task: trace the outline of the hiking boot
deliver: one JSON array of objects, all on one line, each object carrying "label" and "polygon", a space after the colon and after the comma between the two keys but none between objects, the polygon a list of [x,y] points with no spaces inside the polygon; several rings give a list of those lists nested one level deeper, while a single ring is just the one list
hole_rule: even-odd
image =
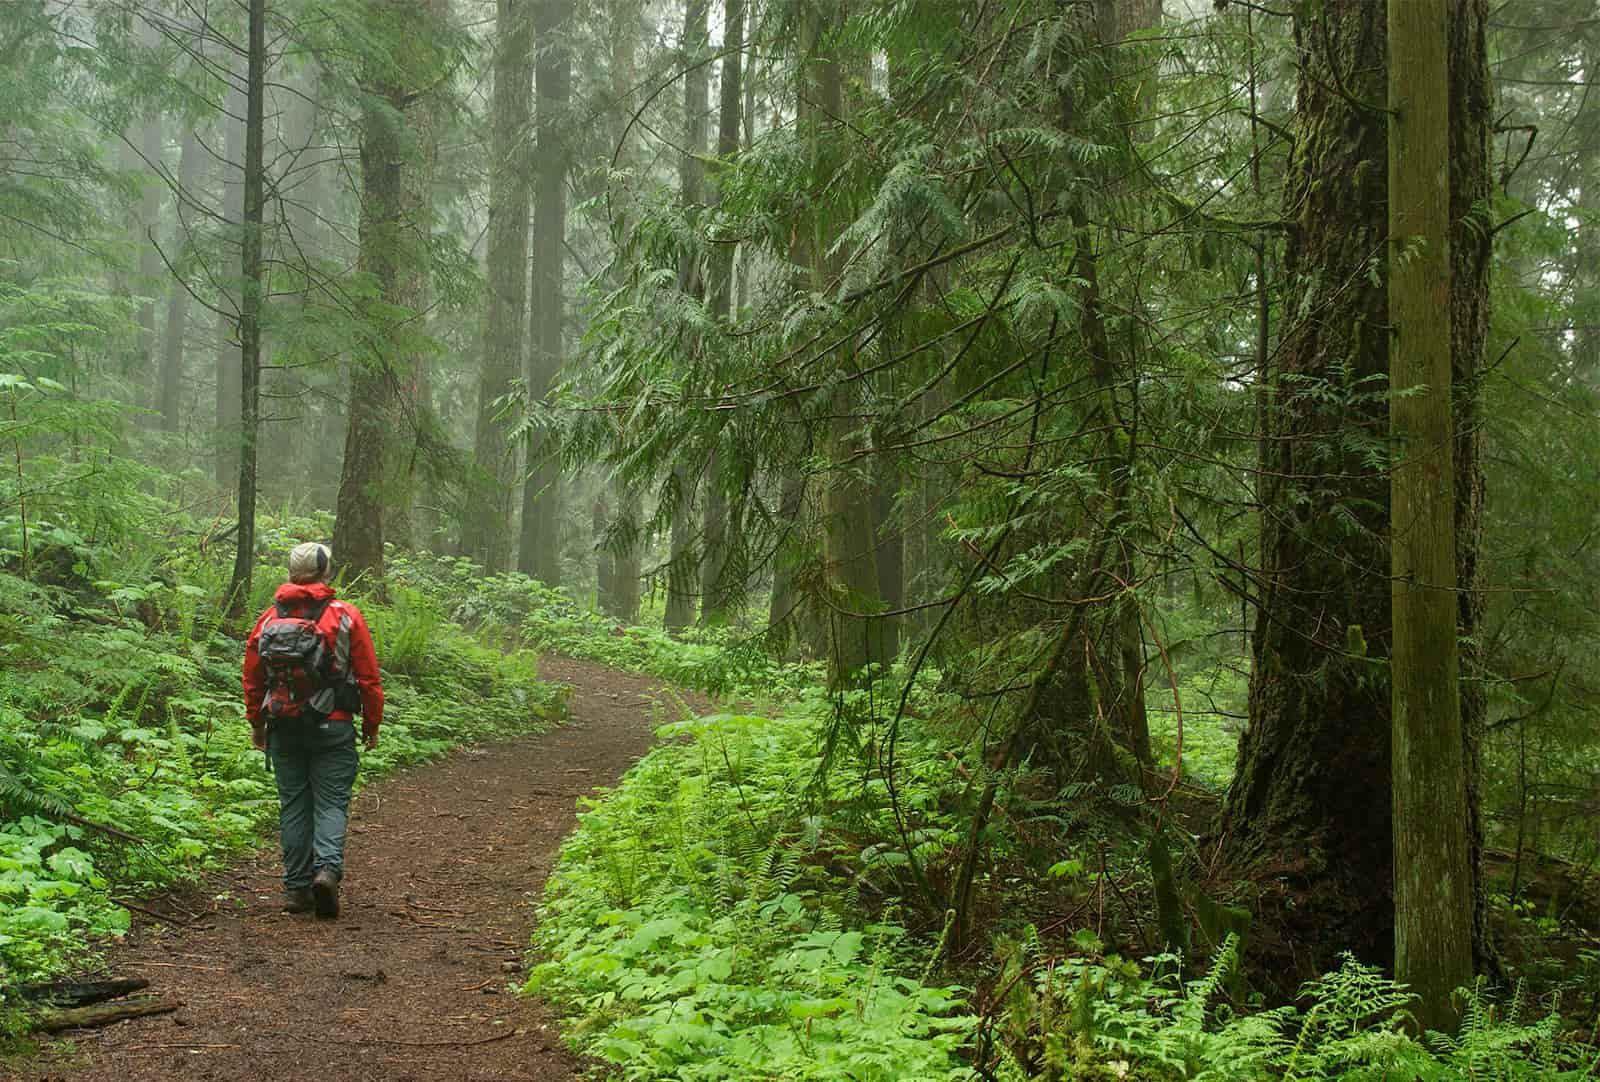
[{"label": "hiking boot", "polygon": [[334,869],[325,866],[316,870],[310,890],[314,898],[316,917],[327,919],[336,918],[339,914],[338,892],[339,888],[339,875]]},{"label": "hiking boot", "polygon": [[314,906],[314,900],[312,887],[306,887],[286,888],[282,911],[287,913],[296,914],[310,912]]}]

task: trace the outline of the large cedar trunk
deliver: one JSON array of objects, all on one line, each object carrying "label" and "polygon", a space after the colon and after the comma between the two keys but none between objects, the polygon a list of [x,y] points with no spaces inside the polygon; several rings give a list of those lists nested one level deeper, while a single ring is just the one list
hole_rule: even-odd
[{"label": "large cedar trunk", "polygon": [[[636,56],[640,33],[639,0],[611,0],[609,7],[610,30],[609,45],[613,126],[612,141],[619,163],[625,166],[631,162],[630,117],[636,89]],[[600,605],[603,611],[624,624],[637,622],[640,603],[641,551],[637,528],[642,512],[639,497],[614,475],[608,483],[616,509],[615,521],[627,524],[630,540],[610,557],[602,555],[601,559],[610,561],[610,573],[602,582]]]},{"label": "large cedar trunk", "polygon": [[[388,505],[387,540],[403,548],[428,547],[433,527],[431,516],[419,506],[420,486],[430,472],[424,459],[429,454],[432,437],[429,379],[429,349],[419,341],[426,332],[432,287],[430,248],[433,223],[433,186],[438,154],[438,135],[441,107],[437,94],[427,93],[411,97],[405,115],[413,147],[401,179],[400,227],[403,231],[395,289],[395,303],[409,313],[404,337],[408,347],[396,353],[397,410],[386,453]],[[450,0],[422,0],[430,19],[442,23],[450,17]]]},{"label": "large cedar trunk", "polygon": [[403,215],[401,117],[402,92],[392,86],[382,91],[392,104],[389,110],[369,109],[363,121],[361,153],[362,173],[362,212],[359,226],[360,268],[377,279],[378,299],[371,314],[373,347],[353,365],[343,463],[332,546],[340,569],[348,581],[365,575],[380,583],[383,575],[386,504],[386,451],[394,418],[394,374],[390,363],[393,316],[389,308],[398,302],[400,229]]},{"label": "large cedar trunk", "polygon": [[[1384,7],[1359,0],[1333,0],[1298,24],[1300,141],[1289,173],[1285,205],[1293,223],[1286,251],[1287,320],[1268,390],[1262,446],[1262,572],[1248,728],[1217,834],[1219,865],[1259,884],[1257,942],[1298,961],[1286,981],[1333,964],[1339,949],[1387,965],[1393,948],[1388,659],[1390,652],[1386,478],[1343,433],[1357,434],[1376,448],[1385,426],[1388,310],[1382,275],[1370,273],[1386,245],[1385,117],[1374,107],[1386,90]],[[1467,756],[1470,861],[1476,878],[1482,834],[1479,819],[1479,747],[1485,709],[1474,644],[1482,607],[1477,557],[1483,493],[1476,380],[1486,339],[1489,233],[1480,216],[1490,191],[1487,138],[1491,98],[1484,48],[1485,6],[1482,0],[1464,0],[1454,7],[1451,28],[1451,314],[1456,426],[1456,537],[1463,681],[1461,705]],[[1481,888],[1474,884],[1474,947],[1480,962],[1487,956]]]},{"label": "large cedar trunk", "polygon": [[1391,640],[1386,530],[1390,492],[1381,460],[1387,431],[1388,305],[1381,274],[1386,240],[1385,8],[1368,0],[1330,0],[1297,22],[1299,139],[1286,183],[1285,207],[1292,224],[1285,253],[1287,321],[1270,380],[1262,432],[1260,616],[1254,637],[1249,726],[1241,742],[1237,768],[1222,814],[1218,843],[1221,866],[1256,883],[1262,948],[1280,934],[1302,971],[1282,974],[1290,980],[1327,967],[1342,948],[1369,962],[1388,962],[1392,947],[1388,660]]},{"label": "large cedar trunk", "polygon": [[242,176],[241,289],[239,315],[240,366],[240,431],[238,449],[238,528],[235,534],[235,559],[226,608],[229,617],[242,618],[251,589],[255,562],[255,521],[257,497],[257,451],[261,331],[260,320],[263,304],[264,139],[265,49],[265,0],[251,0],[248,7],[246,128]]}]

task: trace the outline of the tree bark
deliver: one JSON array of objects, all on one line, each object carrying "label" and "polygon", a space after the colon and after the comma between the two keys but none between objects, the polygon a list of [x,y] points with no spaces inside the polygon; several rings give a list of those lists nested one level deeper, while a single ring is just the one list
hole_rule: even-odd
[{"label": "tree bark", "polygon": [[1388,198],[1391,342],[1391,434],[1396,460],[1391,472],[1392,724],[1392,771],[1395,908],[1395,975],[1418,995],[1417,1017],[1426,1027],[1449,1031],[1457,1022],[1450,995],[1472,979],[1472,886],[1468,863],[1466,782],[1458,684],[1454,447],[1451,411],[1452,368],[1449,143],[1448,0],[1393,0],[1388,4],[1389,88]]},{"label": "tree bark", "polygon": [[139,207],[137,247],[139,254],[139,293],[142,297],[137,312],[142,367],[137,380],[143,404],[160,406],[160,391],[156,295],[160,286],[167,281],[166,269],[156,245],[164,185],[155,175],[163,163],[164,141],[162,117],[158,114],[149,117],[141,126],[140,135],[142,161],[140,167],[147,175],[141,189]]},{"label": "tree bark", "polygon": [[[631,126],[628,122],[636,92],[636,58],[641,28],[640,0],[611,0],[608,13],[610,25],[609,41],[614,152],[619,165],[625,168],[632,163]],[[624,624],[636,622],[639,614],[642,567],[638,528],[642,513],[639,496],[613,474],[608,483],[616,510],[613,522],[627,523],[630,539],[625,546],[613,554],[609,590],[603,593],[600,602],[602,609]]]},{"label": "tree bark", "polygon": [[[187,227],[181,219],[181,206],[174,211],[175,222],[169,241],[171,255],[179,271],[179,277],[170,285],[160,372],[159,406],[163,432],[172,433],[179,431],[184,377],[183,363],[190,299],[189,287],[182,274],[187,262]],[[192,129],[184,135],[181,144],[179,174],[180,193],[194,193],[199,178],[201,151],[196,133]]]},{"label": "tree bark", "polygon": [[491,108],[490,184],[486,262],[487,296],[474,442],[474,475],[464,527],[463,549],[491,574],[507,569],[510,559],[511,500],[515,482],[517,451],[507,438],[503,425],[495,419],[495,401],[509,393],[522,368],[523,336],[527,305],[527,236],[530,202],[526,145],[530,115],[533,0],[497,0],[497,40]]},{"label": "tree bark", "polygon": [[[237,483],[239,470],[241,388],[237,320],[240,303],[239,288],[225,276],[218,300],[217,354],[215,368],[216,416],[215,445],[215,474],[218,486],[228,490]],[[240,213],[244,203],[243,183],[247,123],[240,118],[247,112],[247,95],[233,88],[228,95],[226,107],[217,120],[223,131],[223,160],[218,164],[222,174],[222,202],[219,210],[223,251],[230,251],[239,242],[233,215]]]},{"label": "tree bark", "polygon": [[[361,207],[358,268],[374,282],[376,297],[366,313],[368,347],[352,369],[343,462],[333,537],[334,556],[347,581],[367,576],[382,588],[387,515],[393,497],[387,490],[391,475],[386,463],[396,417],[396,372],[393,359],[403,351],[406,313],[402,296],[407,220],[405,169],[409,123],[406,107],[415,97],[415,85],[427,85],[434,73],[411,65],[427,61],[425,52],[406,58],[410,64],[375,66],[367,76],[367,90],[373,99],[363,114],[361,134]],[[426,42],[433,19],[428,0],[411,0],[398,12],[402,21],[396,31]]]},{"label": "tree bark", "polygon": [[[401,178],[400,232],[403,242],[395,294],[397,305],[409,314],[401,337],[406,346],[397,352],[397,415],[385,456],[388,467],[389,519],[386,525],[387,540],[402,548],[425,547],[432,537],[432,516],[419,507],[420,487],[431,473],[425,461],[437,439],[431,416],[430,351],[425,342],[432,283],[430,257],[433,216],[433,183],[438,154],[438,96],[428,91],[414,96],[404,112],[413,145]],[[449,18],[450,0],[423,0],[429,20],[442,23]]]},{"label": "tree bark", "polygon": [[1479,559],[1485,486],[1481,458],[1483,421],[1479,385],[1484,368],[1489,318],[1489,283],[1492,232],[1485,218],[1492,194],[1489,147],[1493,102],[1486,47],[1487,0],[1461,0],[1453,6],[1449,27],[1450,127],[1450,326],[1454,414],[1455,534],[1457,558],[1458,635],[1464,680],[1459,691],[1467,800],[1468,864],[1473,883],[1473,956],[1476,971],[1495,971],[1496,963],[1487,928],[1481,861],[1483,847],[1481,750],[1487,710],[1481,641],[1485,597]]},{"label": "tree bark", "polygon": [[262,292],[262,230],[264,207],[265,0],[250,0],[248,9],[246,126],[243,185],[243,223],[239,333],[241,348],[241,377],[238,504],[235,560],[226,610],[234,618],[242,616],[251,590],[255,558],[256,462],[259,393]]},{"label": "tree bark", "polygon": [[1221,865],[1260,884],[1259,917],[1283,936],[1299,965],[1286,982],[1331,967],[1342,949],[1370,963],[1388,964],[1393,942],[1389,745],[1390,707],[1387,670],[1391,639],[1387,566],[1388,484],[1375,458],[1387,439],[1387,406],[1379,392],[1389,370],[1388,305],[1379,274],[1386,236],[1384,7],[1364,0],[1330,0],[1297,18],[1299,140],[1288,173],[1284,206],[1292,222],[1285,253],[1286,319],[1264,410],[1260,598],[1250,690],[1250,717],[1218,829]]},{"label": "tree bark", "polygon": [[[709,106],[709,77],[707,67],[701,61],[708,45],[707,24],[709,0],[690,0],[686,10],[680,56],[685,68],[684,112],[685,132],[684,151],[679,160],[680,196],[685,215],[694,218],[704,200],[705,170],[701,158],[706,147]],[[697,571],[694,548],[695,479],[687,466],[679,464],[672,472],[677,501],[673,509],[667,576],[668,599],[664,618],[665,629],[671,632],[680,631],[695,622]],[[705,276],[697,255],[691,252],[679,258],[679,288],[697,300],[705,297]]]},{"label": "tree bark", "polygon": [[[563,336],[566,217],[565,187],[568,161],[565,139],[566,114],[571,88],[571,52],[566,36],[571,33],[571,0],[536,0],[534,15],[538,52],[535,68],[537,144],[536,188],[533,213],[534,255],[530,294],[529,355],[527,383],[530,402],[547,396],[564,363]],[[518,569],[553,587],[561,584],[562,477],[555,444],[536,431],[528,445],[528,476],[524,484]]]},{"label": "tree bark", "polygon": [[[728,569],[729,517],[726,464],[721,455],[713,452],[706,472],[704,519],[705,524],[704,551],[701,567],[701,625],[726,623],[731,597],[738,592],[724,579]],[[723,18],[723,57],[719,90],[718,158],[727,166],[739,152],[742,106],[742,55],[745,15],[744,0],[725,0]],[[733,281],[735,245],[721,242],[713,252],[711,267],[711,314],[718,323],[725,325],[732,323]]]}]

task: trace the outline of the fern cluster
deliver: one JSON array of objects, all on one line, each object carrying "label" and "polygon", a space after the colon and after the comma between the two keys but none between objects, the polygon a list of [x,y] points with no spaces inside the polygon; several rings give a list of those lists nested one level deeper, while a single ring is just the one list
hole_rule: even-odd
[{"label": "fern cluster", "polygon": [[1347,955],[1339,969],[1305,985],[1296,1005],[1246,1012],[1235,1009],[1227,993],[1241,963],[1237,939],[1228,937],[1205,976],[1183,984],[1173,976],[1176,957],[1152,959],[1165,978],[1149,976],[1138,964],[1101,952],[1093,937],[1079,936],[1076,955],[1035,969],[1035,980],[1009,999],[995,1059],[995,1077],[1009,1081],[1134,1078],[1155,1082],[1246,1082],[1336,1080],[1345,1082],[1501,1082],[1592,1078],[1600,1067],[1600,1047],[1563,1033],[1561,1016],[1553,1009],[1531,1019],[1521,1016],[1519,994],[1505,1010],[1479,986],[1459,992],[1462,1020],[1458,1034],[1417,1033],[1407,989]]}]

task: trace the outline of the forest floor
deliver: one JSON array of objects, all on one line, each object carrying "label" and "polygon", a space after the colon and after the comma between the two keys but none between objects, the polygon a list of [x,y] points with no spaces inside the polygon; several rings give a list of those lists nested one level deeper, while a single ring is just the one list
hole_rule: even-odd
[{"label": "forest floor", "polygon": [[353,803],[340,919],[283,914],[276,847],[264,850],[200,892],[147,901],[148,910],[194,914],[177,927],[142,918],[107,961],[110,973],[149,978],[149,991],[183,1004],[177,1012],[70,1034],[31,1062],[0,1062],[0,1077],[35,1082],[141,1082],[165,1079],[268,1082],[549,1082],[578,1078],[583,1064],[563,1047],[552,1014],[537,1001],[517,994],[536,901],[562,841],[575,825],[575,799],[616,781],[652,744],[652,718],[677,716],[679,698],[662,681],[561,657],[541,661],[541,678],[572,686],[568,722],[540,736],[458,752],[447,759],[365,788]]}]

